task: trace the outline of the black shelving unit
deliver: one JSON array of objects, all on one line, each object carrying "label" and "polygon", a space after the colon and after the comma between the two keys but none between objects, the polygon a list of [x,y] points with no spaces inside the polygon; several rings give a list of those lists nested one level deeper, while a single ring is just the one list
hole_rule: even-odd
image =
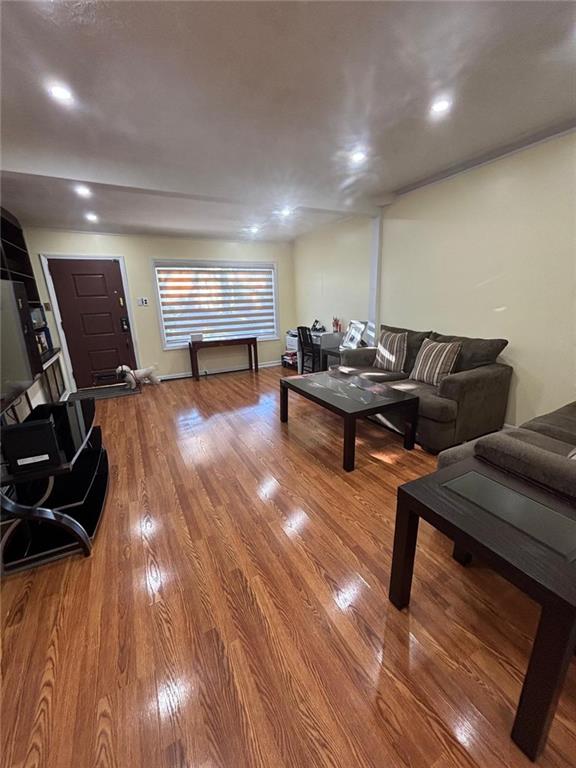
[{"label": "black shelving unit", "polygon": [[43,369],[43,363],[53,355],[53,345],[43,306],[40,299],[35,278],[22,229],[16,217],[4,209],[0,207],[0,279],[11,282],[19,311],[32,372],[35,377],[41,376]]},{"label": "black shelving unit", "polygon": [[41,305],[40,299],[30,259],[22,230],[18,221],[14,216],[4,209],[0,209],[1,217],[1,226],[0,230],[1,240],[1,261],[0,278],[22,283],[25,287],[28,304],[32,307]]},{"label": "black shelving unit", "polygon": [[109,474],[107,454],[102,442],[101,429],[94,425],[95,406],[93,398],[79,401],[46,404],[36,407],[25,421],[53,417],[60,454],[60,464],[44,466],[25,465],[34,468],[10,473],[5,467],[1,478],[2,528],[0,538],[0,571],[5,574],[33,567],[77,553],[90,555],[106,501]]}]

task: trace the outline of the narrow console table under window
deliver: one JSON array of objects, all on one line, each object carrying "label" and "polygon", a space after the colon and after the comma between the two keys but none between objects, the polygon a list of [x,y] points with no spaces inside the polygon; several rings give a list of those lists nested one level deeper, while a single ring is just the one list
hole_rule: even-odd
[{"label": "narrow console table under window", "polygon": [[198,382],[200,378],[198,359],[198,350],[208,348],[227,346],[239,346],[237,345],[247,346],[248,352],[248,369],[258,372],[258,360],[257,337],[248,337],[244,338],[217,339],[205,340],[189,341],[189,348],[191,361],[192,375]]},{"label": "narrow console table under window", "polygon": [[[18,428],[51,421],[53,425],[53,448],[48,454],[25,458],[12,457],[12,465],[3,464],[0,484],[2,488],[1,499],[0,568],[3,573],[25,569],[77,553],[89,556],[105,504],[108,486],[108,462],[99,427],[94,425],[95,407],[93,399],[38,405]],[[16,447],[26,443],[19,438]]]}]

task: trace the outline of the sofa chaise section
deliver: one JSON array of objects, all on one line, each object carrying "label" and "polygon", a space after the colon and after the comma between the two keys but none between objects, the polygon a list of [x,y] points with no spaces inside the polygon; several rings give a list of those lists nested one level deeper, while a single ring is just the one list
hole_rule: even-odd
[{"label": "sofa chaise section", "polygon": [[449,449],[441,453],[438,460],[439,469],[468,458],[475,456],[505,471],[533,482],[565,497],[576,505],[576,400],[557,410],[524,423],[520,427],[504,430]]}]

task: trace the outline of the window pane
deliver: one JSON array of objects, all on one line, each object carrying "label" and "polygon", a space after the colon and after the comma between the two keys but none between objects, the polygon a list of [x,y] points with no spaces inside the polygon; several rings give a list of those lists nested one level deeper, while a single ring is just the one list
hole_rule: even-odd
[{"label": "window pane", "polygon": [[255,267],[239,264],[234,266],[207,266],[203,265],[155,266],[160,303],[162,326],[165,348],[175,348],[187,345],[191,333],[202,333],[205,339],[249,337],[270,338],[277,336],[277,322],[275,296],[275,267]]}]

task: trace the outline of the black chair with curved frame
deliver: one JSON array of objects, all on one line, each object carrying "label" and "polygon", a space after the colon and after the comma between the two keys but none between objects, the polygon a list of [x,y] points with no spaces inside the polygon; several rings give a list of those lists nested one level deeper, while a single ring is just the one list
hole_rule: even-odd
[{"label": "black chair with curved frame", "polygon": [[299,373],[313,373],[321,370],[321,353],[319,345],[315,345],[310,328],[305,326],[297,326],[299,349],[301,357],[300,360]]}]

